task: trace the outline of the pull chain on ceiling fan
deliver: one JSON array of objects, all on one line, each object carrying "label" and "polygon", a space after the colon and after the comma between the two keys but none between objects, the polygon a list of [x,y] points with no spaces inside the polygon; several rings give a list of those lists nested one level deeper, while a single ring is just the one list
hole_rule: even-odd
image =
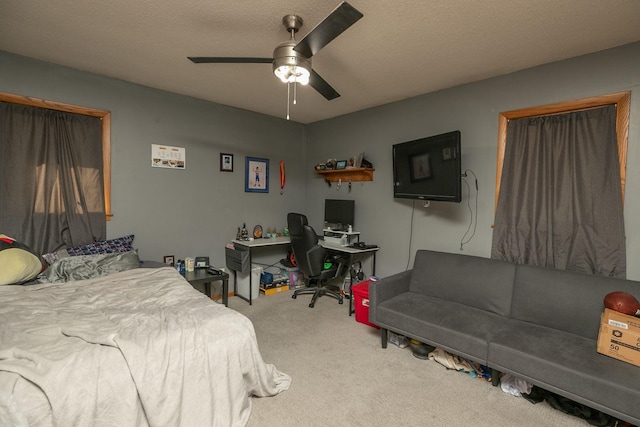
[{"label": "pull chain on ceiling fan", "polygon": [[287,29],[291,36],[290,40],[277,46],[273,54],[273,72],[282,82],[287,84],[287,108],[286,119],[290,120],[291,88],[293,84],[293,105],[297,105],[297,84],[308,85],[312,69],[311,64],[311,60],[306,58],[301,54],[295,51],[296,44],[295,35],[302,26],[303,22],[302,18],[296,15],[286,15],[283,19],[283,24]]},{"label": "pull chain on ceiling fan", "polygon": [[311,57],[361,18],[363,14],[346,2],[343,2],[321,22],[307,34],[300,42],[296,43],[295,35],[303,25],[303,19],[296,15],[287,15],[283,17],[283,24],[291,36],[289,40],[278,45],[273,52],[272,58],[240,57],[187,57],[195,63],[272,63],[274,75],[287,84],[287,121],[289,117],[289,111],[291,95],[291,87],[293,83],[293,104],[297,103],[297,84],[310,85],[328,100],[336,99],[340,94],[316,72],[312,68]]}]

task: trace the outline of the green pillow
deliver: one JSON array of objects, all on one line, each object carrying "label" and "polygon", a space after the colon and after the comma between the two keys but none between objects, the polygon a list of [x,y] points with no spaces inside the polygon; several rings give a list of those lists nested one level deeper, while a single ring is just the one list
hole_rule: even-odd
[{"label": "green pillow", "polygon": [[36,278],[46,267],[37,254],[27,246],[3,234],[0,234],[0,285],[22,284],[30,281]]}]

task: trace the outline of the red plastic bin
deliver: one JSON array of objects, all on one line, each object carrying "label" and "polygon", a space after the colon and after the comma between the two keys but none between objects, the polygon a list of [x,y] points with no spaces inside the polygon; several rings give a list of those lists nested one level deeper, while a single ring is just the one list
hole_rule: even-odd
[{"label": "red plastic bin", "polygon": [[368,280],[352,285],[352,291],[354,298],[355,317],[356,321],[379,329],[379,326],[369,322],[369,285],[372,280]]}]

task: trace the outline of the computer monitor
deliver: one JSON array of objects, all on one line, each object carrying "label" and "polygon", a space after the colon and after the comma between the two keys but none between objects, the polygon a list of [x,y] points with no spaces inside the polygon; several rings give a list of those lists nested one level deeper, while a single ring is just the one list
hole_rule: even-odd
[{"label": "computer monitor", "polygon": [[325,212],[324,216],[325,228],[330,228],[333,230],[347,231],[349,225],[354,226],[355,201],[353,200],[325,199]]}]

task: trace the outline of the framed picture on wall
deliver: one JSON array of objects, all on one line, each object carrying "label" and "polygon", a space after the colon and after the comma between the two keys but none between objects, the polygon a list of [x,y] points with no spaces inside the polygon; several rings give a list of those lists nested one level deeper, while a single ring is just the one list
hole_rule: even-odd
[{"label": "framed picture on wall", "polygon": [[245,183],[245,192],[252,192],[269,193],[269,160],[260,158],[248,157],[247,155],[246,160]]},{"label": "framed picture on wall", "polygon": [[233,172],[233,154],[221,153],[220,154],[220,171],[231,172]]}]

